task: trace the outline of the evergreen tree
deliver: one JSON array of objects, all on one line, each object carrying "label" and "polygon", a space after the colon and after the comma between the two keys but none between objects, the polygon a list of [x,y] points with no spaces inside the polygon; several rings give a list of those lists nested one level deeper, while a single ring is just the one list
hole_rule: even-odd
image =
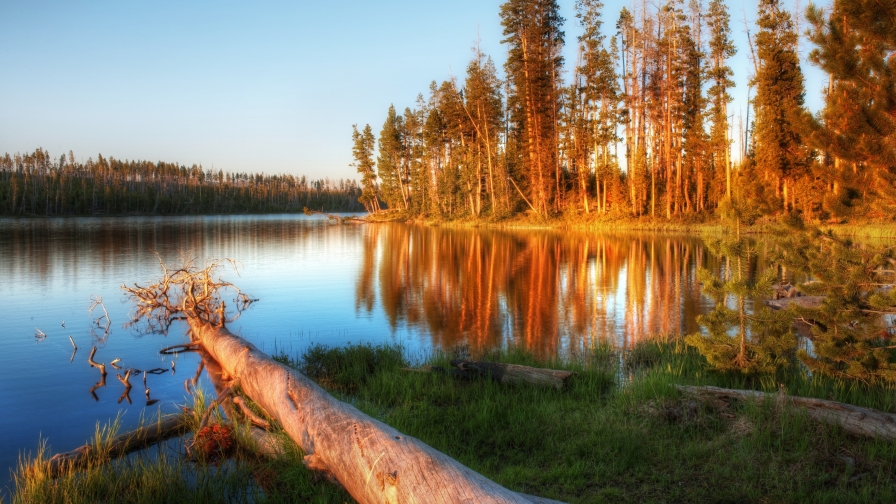
[{"label": "evergreen tree", "polygon": [[784,211],[793,209],[793,182],[807,171],[810,154],[800,134],[804,95],[804,85],[797,52],[798,39],[790,14],[780,6],[779,0],[760,0],[758,24],[759,30],[755,38],[758,66],[755,78],[756,94],[754,101],[755,112],[754,155],[757,169],[766,176],[766,183],[773,183],[779,189]]},{"label": "evergreen tree", "polygon": [[[841,177],[844,171],[868,170],[869,177],[861,182],[860,190],[878,193],[885,209],[890,217],[896,213],[896,144],[896,61],[892,56],[896,48],[896,3],[864,0],[835,0],[829,12],[811,4],[806,14],[811,26],[809,39],[817,45],[810,54],[810,60],[830,75],[830,84],[825,95],[826,106],[817,119],[809,119],[812,145],[827,151],[834,159],[834,177]],[[832,189],[838,196],[842,189],[835,179]]]},{"label": "evergreen tree", "polygon": [[789,233],[781,239],[779,245],[781,260],[789,269],[808,275],[812,280],[799,286],[800,290],[808,294],[818,296],[815,303],[793,303],[787,316],[806,321],[811,325],[812,345],[810,350],[802,349],[797,356],[812,371],[836,377],[866,381],[881,381],[896,382],[896,364],[892,350],[893,329],[888,321],[896,312],[896,290],[891,287],[896,281],[896,254],[891,246],[885,248],[862,245],[814,230],[809,232]]},{"label": "evergreen tree", "polygon": [[555,208],[558,185],[560,181],[557,147],[557,131],[560,78],[563,61],[561,51],[564,41],[564,34],[561,30],[564,20],[560,15],[557,0],[509,0],[501,5],[500,12],[505,38],[502,42],[508,45],[508,57],[504,68],[512,85],[512,91],[516,96],[507,105],[516,108],[513,119],[519,123],[514,133],[519,134],[519,143],[525,153],[520,160],[526,180],[526,188],[530,194],[529,199],[538,213],[545,215]]},{"label": "evergreen tree", "polygon": [[[775,372],[779,367],[786,366],[796,347],[796,339],[792,329],[792,316],[785,312],[775,312],[757,302],[771,293],[773,283],[777,277],[776,268],[770,268],[763,272],[756,272],[753,266],[757,255],[755,243],[743,238],[714,240],[706,242],[711,251],[726,259],[724,271],[717,275],[706,269],[699,270],[698,277],[703,287],[703,291],[715,301],[713,312],[697,317],[698,323],[706,329],[706,333],[695,333],[686,337],[686,343],[697,348],[715,370],[736,371],[749,374]],[[752,312],[747,309],[747,303],[753,300],[756,307]]]},{"label": "evergreen tree", "polygon": [[359,200],[364,206],[368,213],[376,214],[380,209],[376,179],[375,164],[373,158],[375,146],[375,139],[369,124],[364,127],[363,132],[358,132],[357,125],[353,125],[353,154],[355,161],[354,165],[361,176],[361,180],[362,192]]},{"label": "evergreen tree", "polygon": [[474,59],[469,63],[464,87],[465,108],[473,130],[474,154],[475,158],[474,165],[476,170],[470,170],[473,175],[471,186],[476,186],[475,195],[474,214],[478,215],[481,210],[483,193],[487,195],[492,214],[498,211],[498,198],[496,186],[505,177],[498,160],[499,146],[499,136],[504,126],[503,98],[501,94],[501,82],[498,78],[496,69],[491,58],[485,56],[477,47]]},{"label": "evergreen tree", "polygon": [[617,127],[622,121],[620,92],[615,65],[617,55],[615,37],[608,44],[602,32],[602,10],[604,6],[599,0],[577,0],[576,5],[576,16],[580,22],[583,32],[579,39],[580,63],[577,68],[577,77],[572,84],[580,89],[581,98],[570,100],[571,104],[580,100],[583,106],[574,108],[584,116],[585,122],[576,138],[576,145],[581,158],[579,179],[585,211],[589,211],[587,194],[588,176],[593,173],[596,179],[598,208],[601,212],[606,213],[608,185],[614,178],[618,169],[611,148],[618,140]]},{"label": "evergreen tree", "polygon": [[[730,199],[732,195],[729,128],[728,119],[728,104],[732,99],[728,90],[734,87],[733,72],[726,60],[736,55],[736,48],[730,37],[729,15],[727,7],[723,0],[710,0],[706,20],[709,31],[709,67],[706,73],[711,85],[707,92],[707,99],[709,106],[708,117],[711,123],[709,145],[712,165],[716,174],[724,177],[724,195]],[[704,186],[702,182],[698,185],[698,209],[703,210],[704,197],[702,191]]]},{"label": "evergreen tree", "polygon": [[390,105],[386,119],[381,130],[378,142],[378,151],[377,170],[381,185],[381,191],[382,197],[389,209],[397,209],[406,210],[408,206],[408,199],[403,167],[405,163],[404,156],[404,125],[403,118],[397,114],[394,105]]}]

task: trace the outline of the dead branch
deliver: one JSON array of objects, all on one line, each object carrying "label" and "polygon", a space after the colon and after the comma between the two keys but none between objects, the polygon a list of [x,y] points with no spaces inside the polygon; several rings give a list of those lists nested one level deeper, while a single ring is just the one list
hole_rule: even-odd
[{"label": "dead branch", "polygon": [[246,418],[253,424],[265,430],[270,429],[270,422],[261,417],[251,410],[243,398],[239,396],[235,396],[232,400],[233,403],[238,406]]},{"label": "dead branch", "polygon": [[73,339],[71,335],[68,335],[69,339],[74,349],[77,350],[78,348]]},{"label": "dead branch", "polygon": [[124,384],[127,389],[130,389],[132,386],[129,381],[129,379],[131,375],[131,371],[129,369],[125,374],[124,378],[120,374],[116,374],[116,375],[120,382]]},{"label": "dead branch", "polygon": [[451,365],[466,373],[477,373],[502,383],[516,383],[552,387],[560,390],[575,373],[571,371],[536,368],[521,365],[474,361],[462,359],[455,359],[451,361]]},{"label": "dead branch", "polygon": [[780,401],[785,404],[805,410],[810,418],[826,423],[840,426],[845,431],[851,434],[890,440],[896,440],[896,414],[894,414],[834,401],[778,394],[772,394],[750,390],[727,389],[709,386],[690,386],[674,385],[677,389],[684,393],[702,399],[711,398],[750,400],[761,402],[768,399]]},{"label": "dead branch", "polygon": [[35,328],[36,332],[34,336],[38,341],[43,341],[47,336],[45,333],[38,328]]},{"label": "dead branch", "polygon": [[[196,319],[215,326],[222,326],[237,319],[246,308],[256,301],[231,283],[220,278],[218,273],[228,265],[238,274],[239,263],[230,259],[218,260],[207,260],[202,267],[197,266],[195,259],[191,255],[182,253],[180,259],[180,266],[176,268],[169,267],[159,258],[159,263],[163,273],[162,278],[146,286],[135,285],[131,286],[122,285],[122,288],[136,307],[127,326],[135,326],[141,322],[145,324],[142,332],[166,334],[172,323],[177,320]],[[228,313],[225,298],[232,298],[232,309]]]},{"label": "dead branch", "polygon": [[92,445],[85,445],[71,451],[55,455],[47,462],[47,471],[51,477],[59,476],[65,471],[74,470],[86,466],[91,459],[107,458],[111,460],[179,435],[186,430],[190,411],[187,410],[180,414],[164,418],[154,423],[120,435],[111,440],[108,447],[104,450]]},{"label": "dead branch", "polygon": [[200,429],[207,424],[212,412],[220,406],[222,406],[234,393],[235,388],[238,386],[238,380],[233,380],[226,388],[219,393],[217,398],[209,405],[202,417],[199,424]]},{"label": "dead branch", "polygon": [[192,343],[188,344],[183,344],[173,345],[162,349],[159,352],[160,355],[168,355],[172,354],[176,355],[182,352],[194,352],[200,350],[200,345],[196,343]]},{"label": "dead branch", "polygon": [[97,350],[95,345],[92,350],[88,359],[88,363],[93,367],[99,369],[104,379],[107,373],[105,368],[105,364],[97,363],[93,360],[93,358]]},{"label": "dead branch", "polygon": [[103,314],[93,320],[93,323],[96,328],[103,330],[104,334],[102,337],[97,338],[103,341],[109,333],[111,328],[111,320],[105,307],[101,296],[94,295],[90,297],[92,302],[88,309],[89,314],[93,315],[93,310],[99,307],[103,310]]}]

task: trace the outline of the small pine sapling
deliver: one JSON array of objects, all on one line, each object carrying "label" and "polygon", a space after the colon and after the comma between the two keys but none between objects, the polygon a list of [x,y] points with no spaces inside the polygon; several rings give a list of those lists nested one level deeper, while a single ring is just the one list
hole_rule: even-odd
[{"label": "small pine sapling", "polygon": [[[698,277],[703,286],[703,292],[715,301],[715,307],[710,313],[698,317],[698,322],[706,331],[686,336],[686,342],[697,349],[707,360],[710,367],[722,371],[735,371],[747,374],[773,373],[779,368],[788,365],[796,346],[791,316],[773,311],[757,301],[769,295],[777,278],[777,270],[773,268],[750,274],[757,255],[755,244],[745,239],[724,239],[706,243],[710,249],[720,257],[725,257],[725,266],[719,275],[705,269],[698,271]],[[747,307],[749,300],[754,300],[753,309]]]}]

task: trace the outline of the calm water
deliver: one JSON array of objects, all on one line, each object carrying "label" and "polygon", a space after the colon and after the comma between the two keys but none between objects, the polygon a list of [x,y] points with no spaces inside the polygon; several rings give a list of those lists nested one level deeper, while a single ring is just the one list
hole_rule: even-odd
[{"label": "calm water", "polygon": [[[180,251],[192,251],[197,258],[233,258],[242,264],[239,278],[230,271],[224,277],[261,300],[230,327],[266,351],[285,350],[293,355],[312,343],[398,342],[412,351],[468,343],[474,345],[522,345],[537,353],[569,355],[605,340],[624,348],[652,334],[696,331],[695,316],[712,308],[696,283],[696,267],[717,268],[720,263],[697,238],[632,234],[596,234],[554,231],[450,229],[404,225],[331,225],[327,220],[300,216],[230,216],[159,218],[97,218],[0,220],[0,425],[0,467],[13,467],[20,452],[34,452],[43,437],[53,453],[83,445],[97,425],[121,416],[123,428],[132,428],[143,414],[174,411],[189,401],[183,385],[199,364],[196,354],[161,357],[158,349],[185,341],[182,328],[175,327],[168,336],[139,335],[124,327],[130,308],[119,287],[124,283],[145,283],[159,275],[157,253],[166,264],[176,262]],[[118,357],[122,366],[144,369],[169,368],[176,359],[175,371],[147,377],[151,400],[159,401],[149,407],[139,378],[128,397],[111,368],[105,386],[95,387],[101,376],[86,362],[93,345],[98,347],[95,361],[108,363]],[[92,323],[102,312],[87,313],[92,296],[101,296],[113,324],[106,337]],[[42,341],[34,336],[38,329],[47,335]],[[79,348],[74,355],[69,335]]]}]

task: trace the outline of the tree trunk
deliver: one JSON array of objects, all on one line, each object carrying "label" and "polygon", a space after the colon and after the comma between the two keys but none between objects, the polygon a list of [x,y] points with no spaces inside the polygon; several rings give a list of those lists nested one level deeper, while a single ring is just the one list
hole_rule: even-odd
[{"label": "tree trunk", "polygon": [[510,491],[414,438],[404,435],[393,428],[366,415],[351,405],[338,401],[305,376],[275,361],[251,344],[223,328],[190,320],[193,335],[231,378],[238,378],[242,391],[283,426],[284,431],[306,452],[305,463],[309,468],[328,473],[336,478],[359,503],[502,502],[511,503],[553,502]]},{"label": "tree trunk", "polygon": [[559,390],[563,388],[570,377],[576,374],[570,371],[536,368],[512,364],[504,364],[489,362],[470,361],[462,359],[451,360],[451,365],[462,371],[473,370],[477,372],[490,375],[495,380],[501,383],[521,383],[533,385],[553,387]]},{"label": "tree trunk", "polygon": [[[186,410],[182,413],[163,418],[158,421],[117,436],[111,440],[108,450],[108,458],[114,459],[182,434],[187,430],[187,419],[191,412]],[[78,469],[87,465],[90,460],[91,453],[99,451],[98,446],[84,445],[74,450],[57,454],[48,461],[47,469],[49,474],[54,477],[69,469]]]},{"label": "tree trunk", "polygon": [[727,389],[709,386],[690,386],[674,385],[677,389],[686,394],[704,399],[708,397],[723,398],[735,398],[743,400],[755,400],[760,402],[767,399],[778,400],[790,405],[805,409],[810,418],[830,424],[839,426],[850,434],[891,440],[896,440],[896,414],[888,413],[829,400],[766,393],[758,391],[748,390]]}]

